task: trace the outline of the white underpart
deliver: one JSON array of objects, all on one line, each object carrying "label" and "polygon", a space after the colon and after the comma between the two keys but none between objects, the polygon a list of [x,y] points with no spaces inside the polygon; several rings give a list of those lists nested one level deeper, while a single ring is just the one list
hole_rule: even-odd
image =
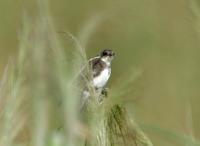
[{"label": "white underpart", "polygon": [[105,57],[101,59],[101,60],[105,62],[107,66],[111,66],[110,65],[109,57]]},{"label": "white underpart", "polygon": [[93,79],[93,83],[94,87],[101,88],[105,86],[109,78],[111,73],[111,70],[108,66],[107,68],[103,70],[100,74],[101,75],[99,75]]}]

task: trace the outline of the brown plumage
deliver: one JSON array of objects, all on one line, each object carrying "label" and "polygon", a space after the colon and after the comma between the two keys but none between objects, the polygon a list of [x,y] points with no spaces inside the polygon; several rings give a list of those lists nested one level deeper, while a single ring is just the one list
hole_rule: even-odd
[{"label": "brown plumage", "polygon": [[89,60],[89,65],[92,71],[92,76],[93,78],[99,76],[97,75],[101,75],[100,74],[105,67],[107,67],[107,64],[103,61],[102,61],[100,57],[96,57]]}]

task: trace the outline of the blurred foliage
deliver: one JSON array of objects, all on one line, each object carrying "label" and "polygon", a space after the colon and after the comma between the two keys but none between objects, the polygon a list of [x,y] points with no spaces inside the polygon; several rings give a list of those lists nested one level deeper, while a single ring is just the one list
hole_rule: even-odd
[{"label": "blurred foliage", "polygon": [[[139,80],[129,85],[131,91],[126,92],[123,97],[123,101],[127,104],[130,115],[135,117],[139,123],[146,123],[156,125],[175,132],[190,135],[192,131],[194,137],[200,137],[200,110],[199,106],[200,88],[200,70],[199,66],[200,58],[199,38],[200,22],[199,2],[187,0],[185,1],[175,0],[161,1],[129,0],[88,0],[84,1],[70,0],[65,1],[63,0],[55,1],[51,0],[49,4],[52,20],[55,25],[56,32],[69,32],[77,36],[81,46],[85,47],[87,50],[88,57],[92,57],[103,48],[111,48],[116,52],[117,56],[113,63],[112,77],[109,83],[111,90],[116,87],[116,83],[121,83],[127,77],[135,77],[131,69],[139,70]],[[0,16],[1,20],[0,29],[0,74],[2,75],[10,56],[15,57],[20,47],[19,43],[23,37],[20,32],[24,29],[22,24],[24,13],[31,21],[39,16],[37,2],[32,0],[27,1],[23,0],[14,1],[6,0],[0,0]],[[146,130],[155,145],[165,145],[156,134],[156,130],[154,132]],[[61,36],[63,46],[73,49],[68,44],[74,42]],[[16,83],[16,87],[21,82],[20,79]],[[66,50],[68,56],[73,55]],[[190,102],[191,108],[187,107]],[[52,71],[48,78],[51,78]],[[15,91],[12,97],[15,98]],[[51,56],[47,60],[51,60]]]}]

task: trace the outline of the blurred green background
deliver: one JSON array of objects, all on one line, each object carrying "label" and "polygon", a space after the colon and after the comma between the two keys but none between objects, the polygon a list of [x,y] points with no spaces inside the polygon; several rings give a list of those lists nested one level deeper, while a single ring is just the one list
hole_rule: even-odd
[{"label": "blurred green background", "polygon": [[[61,31],[68,31],[77,36],[83,27],[87,27],[87,22],[91,19],[95,19],[96,16],[101,15],[104,17],[99,24],[86,46],[89,57],[95,56],[102,48],[111,48],[117,53],[116,58],[113,63],[113,68],[112,77],[109,83],[110,88],[115,85],[115,82],[124,75],[129,76],[131,68],[139,69],[143,72],[139,81],[134,87],[135,93],[131,94],[123,98],[138,98],[134,102],[134,108],[132,108],[133,113],[139,123],[155,125],[174,131],[186,134],[192,130],[188,126],[188,114],[191,106],[193,128],[196,138],[200,137],[200,67],[200,33],[198,32],[200,29],[200,20],[194,12],[194,8],[191,5],[191,1],[187,0],[149,0],[89,0],[58,0],[56,1],[50,0],[50,12],[54,22],[56,30]],[[23,14],[26,13],[30,18],[38,15],[36,1],[32,0],[27,1],[23,0],[0,0],[0,16],[1,20],[0,27],[0,75],[7,63],[9,57],[13,56],[17,53],[19,41],[18,36],[22,26]],[[159,140],[155,133],[146,130],[155,145],[160,145]]]}]

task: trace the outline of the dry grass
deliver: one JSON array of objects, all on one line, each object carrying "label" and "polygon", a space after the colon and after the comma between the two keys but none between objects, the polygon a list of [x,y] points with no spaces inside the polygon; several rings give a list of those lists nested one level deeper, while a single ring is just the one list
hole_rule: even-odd
[{"label": "dry grass", "polygon": [[[48,4],[43,1],[38,3],[39,9],[39,13],[37,19],[29,19],[24,15],[23,29],[20,35],[20,39],[19,53],[16,58],[12,58],[6,69],[3,77],[1,81],[0,96],[1,94],[1,103],[0,145],[7,146],[13,146],[17,145],[24,146],[42,146],[46,145],[53,146],[73,146],[84,145],[90,146],[144,145],[153,146],[150,142],[139,128],[135,124],[127,114],[124,105],[118,106],[120,102],[114,103],[111,99],[118,99],[125,93],[119,94],[123,91],[112,90],[114,94],[100,105],[96,100],[95,94],[92,96],[88,111],[83,114],[80,119],[79,102],[79,93],[81,90],[76,78],[87,63],[87,57],[84,48],[92,33],[95,29],[95,26],[99,24],[101,18],[97,19],[92,19],[88,22],[87,27],[83,29],[79,37],[82,43],[79,43],[78,39],[68,32],[66,41],[71,41],[74,43],[64,48],[59,38],[59,34],[55,29],[48,11]],[[130,83],[130,81],[122,85],[120,90],[125,89]],[[88,81],[87,82],[88,86],[92,88]],[[66,50],[70,55],[65,52]]]}]

